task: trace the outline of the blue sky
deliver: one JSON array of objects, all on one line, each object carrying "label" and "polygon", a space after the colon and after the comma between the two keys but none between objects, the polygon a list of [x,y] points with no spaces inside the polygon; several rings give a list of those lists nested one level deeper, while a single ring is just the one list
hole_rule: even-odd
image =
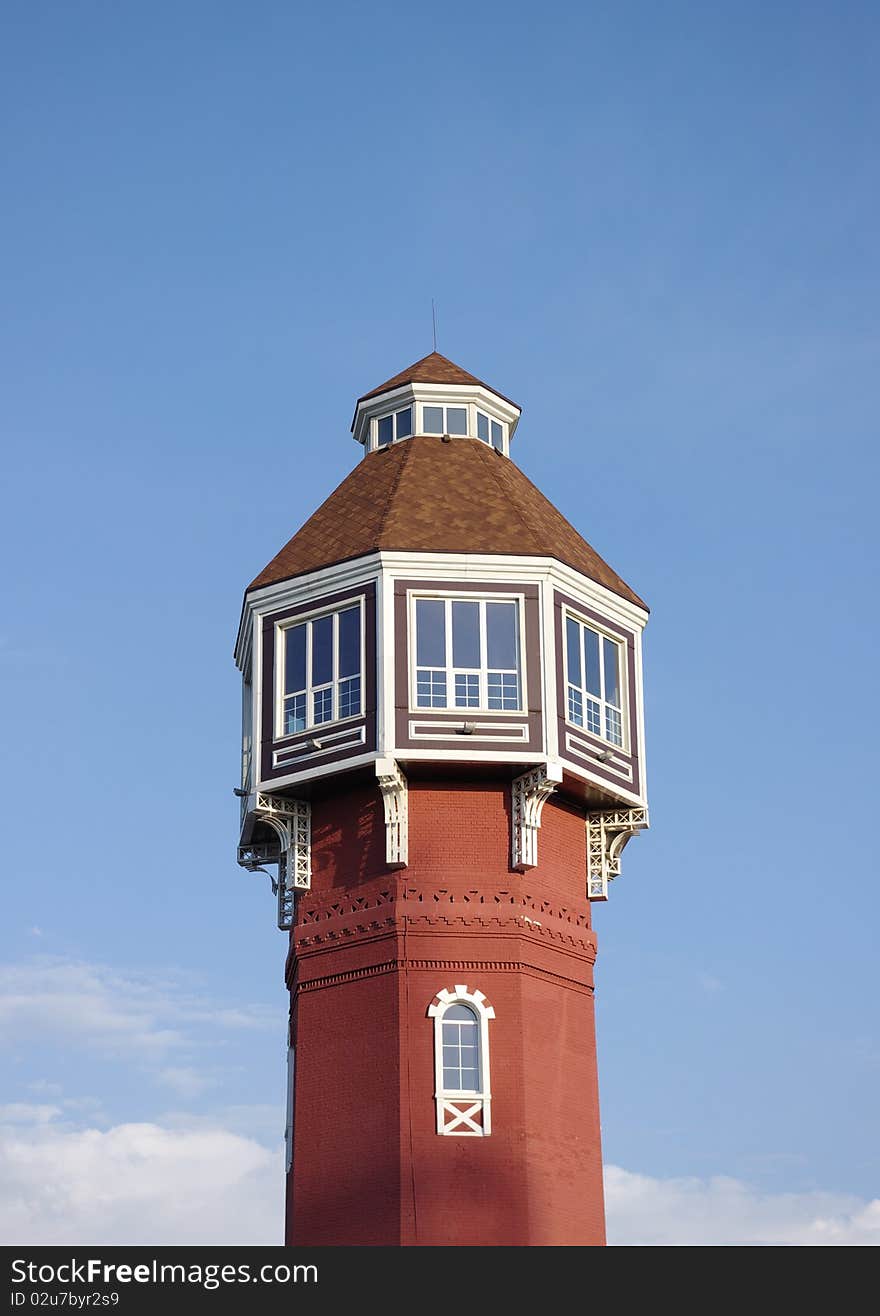
[{"label": "blue sky", "polygon": [[448,4],[440,11],[396,4],[154,3],[7,4],[0,47],[4,197],[0,228],[4,595],[1,647],[5,840],[0,1028],[8,1062],[0,1100],[3,1235],[28,1242],[276,1241],[280,1227],[285,948],[264,882],[235,866],[239,686],[231,655],[243,587],[351,468],[359,454],[347,432],[354,398],[431,349],[430,298],[437,299],[440,350],[524,405],[513,458],[653,608],[646,644],[651,831],[630,846],[608,905],[596,910],[601,1093],[611,1235],[616,1242],[880,1242],[875,844],[878,288],[876,131],[880,18],[872,4]]}]

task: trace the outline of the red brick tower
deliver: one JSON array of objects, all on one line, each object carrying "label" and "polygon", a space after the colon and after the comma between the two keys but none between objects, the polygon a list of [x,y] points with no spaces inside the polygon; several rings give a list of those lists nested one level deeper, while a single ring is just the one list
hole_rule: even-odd
[{"label": "red brick tower", "polygon": [[640,643],[647,607],[515,466],[508,453],[521,410],[478,379],[434,353],[357,401],[352,430],[365,458],[247,589],[236,652],[244,683],[241,863],[249,869],[277,863],[279,925],[291,935],[286,977],[290,992],[287,1241],[299,1245],[602,1245],[605,1240],[593,998],[594,940],[589,901],[605,899],[627,838],[646,824]]}]

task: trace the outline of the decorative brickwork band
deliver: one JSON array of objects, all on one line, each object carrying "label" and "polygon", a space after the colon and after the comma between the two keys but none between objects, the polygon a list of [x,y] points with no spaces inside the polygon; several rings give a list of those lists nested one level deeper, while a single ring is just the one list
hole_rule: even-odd
[{"label": "decorative brickwork band", "polygon": [[586,819],[588,872],[587,877],[587,896],[590,901],[601,901],[608,899],[608,882],[620,874],[621,854],[629,839],[639,831],[648,827],[648,811],[645,807],[588,813]]},{"label": "decorative brickwork band", "polygon": [[386,758],[376,760],[375,768],[379,786],[383,797],[386,831],[386,864],[392,868],[406,867],[408,860],[408,796],[406,779],[395,760]]},{"label": "decorative brickwork band", "polygon": [[537,866],[537,832],[540,826],[541,814],[544,804],[562,778],[561,765],[548,763],[514,779],[512,783],[512,807],[511,814],[512,836],[512,866],[520,871]]},{"label": "decorative brickwork band", "polygon": [[258,792],[251,813],[254,818],[269,825],[278,837],[278,842],[239,846],[238,863],[250,871],[259,871],[265,863],[278,864],[278,879],[272,883],[278,902],[278,927],[283,931],[293,927],[295,911],[295,891],[309,889],[311,884],[311,806],[308,801],[294,800]]},{"label": "decorative brickwork band", "polygon": [[495,1018],[494,1009],[480,990],[470,991],[466,985],[458,983],[452,990],[441,988],[428,1008],[427,1015],[434,1019],[436,1130],[442,1136],[491,1136],[491,1102],[488,1021]]}]

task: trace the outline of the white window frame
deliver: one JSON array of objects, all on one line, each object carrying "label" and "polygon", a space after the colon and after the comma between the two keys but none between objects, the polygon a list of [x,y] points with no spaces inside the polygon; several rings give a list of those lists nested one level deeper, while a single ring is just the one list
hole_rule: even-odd
[{"label": "white window frame", "polygon": [[[409,599],[409,643],[410,711],[422,714],[439,713],[456,713],[466,718],[471,713],[486,713],[503,717],[522,716],[526,709],[526,694],[525,605],[524,596],[520,594],[449,592],[439,591],[411,591]],[[486,610],[482,605],[479,614],[480,636],[480,653],[486,655],[487,665],[481,668],[458,668],[453,665],[452,602],[495,603],[513,603],[517,605],[517,625],[519,660],[519,696],[517,709],[490,708],[488,704],[488,656]],[[445,663],[443,667],[425,667],[424,670],[443,671],[445,676],[447,704],[443,705],[419,705],[418,698],[417,607],[418,600],[445,602]],[[476,705],[459,706],[454,703],[456,675],[478,677],[480,702]],[[512,669],[491,669],[509,675]]]},{"label": "white window frame", "polygon": [[[374,429],[374,449],[391,446],[391,444],[410,438],[417,432],[415,426],[415,405],[412,401],[391,411],[375,417],[373,421]],[[382,444],[379,439],[379,425],[381,421],[390,418],[392,422],[392,430],[393,434],[391,442]],[[403,436],[398,436],[398,416],[406,411],[410,411],[410,433]]]},{"label": "white window frame", "polygon": [[426,427],[424,415],[425,408],[438,409],[443,412],[443,428],[439,431],[430,431],[430,434],[436,437],[449,433],[447,427],[447,413],[449,408],[465,411],[465,434],[451,434],[452,438],[470,437],[471,428],[474,424],[471,414],[471,408],[466,401],[435,401],[427,400],[419,403],[422,426],[418,432],[424,435],[429,433]]},{"label": "white window frame", "polygon": [[[506,443],[505,424],[484,408],[474,403],[474,436],[481,442],[501,453],[506,453],[507,449]],[[489,425],[489,439],[483,439],[479,434],[479,418],[482,414],[487,420]],[[501,443],[499,448],[494,442],[492,436],[492,425],[499,425],[501,432]]]},{"label": "white window frame", "polygon": [[[489,1021],[495,1018],[495,1011],[480,990],[470,991],[466,985],[458,984],[451,990],[444,988],[437,992],[426,1013],[434,1022],[436,1133],[441,1136],[491,1136],[491,1089],[490,1072]],[[464,1092],[446,1089],[444,1083],[443,1050],[443,1020],[448,1008],[458,1004],[467,1005],[476,1015],[479,1027],[479,1060],[480,1090]]]},{"label": "white window frame", "polygon": [[[352,599],[277,623],[275,639],[275,739],[283,739],[318,731],[360,718],[364,715],[365,689],[365,612],[363,595]],[[332,681],[315,686],[311,684],[312,628],[307,629],[306,658],[306,686],[304,692],[306,701],[306,725],[301,730],[288,732],[285,728],[285,699],[290,697],[285,690],[287,632],[300,625],[312,623],[328,616],[334,616],[358,607],[359,613],[360,652],[359,660],[360,704],[359,712],[318,722],[314,721],[314,693],[328,689],[332,691],[334,713],[338,709],[340,684],[352,676],[340,678],[338,674],[339,658],[338,644],[340,631],[337,623],[333,627]]]},{"label": "white window frame", "polygon": [[[612,634],[595,621],[582,616],[571,609],[564,609],[562,635],[564,678],[563,698],[566,724],[574,728],[579,732],[599,740],[621,752],[628,752],[628,726],[627,705],[628,689],[626,645],[621,638]],[[581,636],[581,682],[577,684],[569,679],[567,627],[569,619],[576,623],[579,627],[588,629],[599,637],[599,654],[601,695],[597,696],[586,689],[586,669],[583,636]],[[619,708],[605,699],[605,658],[603,641],[607,640],[616,646],[618,653],[618,674],[620,693],[620,704]],[[581,725],[571,718],[569,708],[569,686],[574,686],[580,693],[584,710],[584,719]],[[616,742],[606,734],[608,707],[619,713],[621,725],[621,742]],[[596,732],[588,727],[586,717],[586,704],[587,698],[599,704],[600,731]]]}]

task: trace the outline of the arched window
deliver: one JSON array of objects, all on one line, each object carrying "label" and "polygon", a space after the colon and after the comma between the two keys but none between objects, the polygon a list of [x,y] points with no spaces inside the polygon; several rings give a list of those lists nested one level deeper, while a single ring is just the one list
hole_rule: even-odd
[{"label": "arched window", "polygon": [[435,1095],[438,1135],[489,1136],[491,1129],[491,1105],[488,1022],[496,1016],[482,992],[469,990],[466,985],[456,985],[453,990],[441,989],[428,1009],[428,1015],[434,1019],[435,1071]]}]

